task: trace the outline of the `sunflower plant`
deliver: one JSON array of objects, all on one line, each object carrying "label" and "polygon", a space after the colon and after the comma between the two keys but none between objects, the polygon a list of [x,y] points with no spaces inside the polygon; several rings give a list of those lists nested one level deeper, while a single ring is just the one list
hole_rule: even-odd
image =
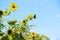
[{"label": "sunflower plant", "polygon": [[[41,35],[36,33],[36,32],[30,32],[30,30],[32,28],[32,26],[36,26],[36,25],[30,25],[28,24],[29,21],[33,20],[33,19],[36,19],[36,14],[32,14],[30,13],[28,14],[28,16],[25,18],[22,19],[20,22],[17,19],[16,20],[7,20],[6,22],[7,22],[7,24],[9,25],[7,30],[7,28],[5,32],[3,32],[3,29],[6,28],[6,25],[5,25],[1,22],[6,21],[2,19],[3,17],[2,16],[9,16],[12,10],[14,12],[18,9],[18,5],[16,3],[12,3],[10,4],[10,9],[6,9],[6,10],[0,10],[0,40],[43,40],[44,39],[45,40],[46,39],[46,40],[49,40],[49,38],[46,36],[45,35]],[[19,23],[17,23],[18,21]],[[45,39],[44,38],[45,38]]]},{"label": "sunflower plant", "polygon": [[11,3],[10,5],[10,9],[13,11],[17,10],[18,8],[17,4],[15,3]]}]

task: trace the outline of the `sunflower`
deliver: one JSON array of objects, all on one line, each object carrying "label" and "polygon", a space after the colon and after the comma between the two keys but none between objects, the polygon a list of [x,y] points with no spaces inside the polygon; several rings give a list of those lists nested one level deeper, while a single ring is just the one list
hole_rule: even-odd
[{"label": "sunflower", "polygon": [[16,3],[11,3],[10,5],[10,9],[14,11],[18,9],[18,7]]},{"label": "sunflower", "polygon": [[0,10],[0,21],[2,21],[2,18],[3,12],[4,11]]},{"label": "sunflower", "polygon": [[28,19],[31,20],[32,20],[33,16],[32,14],[28,14]]},{"label": "sunflower", "polygon": [[3,14],[4,16],[8,16],[10,14],[10,10],[3,10]]},{"label": "sunflower", "polygon": [[24,26],[27,22],[27,19],[24,18],[22,21],[22,23]]},{"label": "sunflower", "polygon": [[0,16],[4,13],[2,12],[4,11],[0,10]]},{"label": "sunflower", "polygon": [[7,32],[9,36],[10,35],[12,34],[12,30],[8,30]]},{"label": "sunflower", "polygon": [[10,40],[14,39],[12,37],[12,30],[9,29],[7,32],[9,40]]},{"label": "sunflower", "polygon": [[33,37],[37,35],[36,34],[35,32],[31,32],[31,36]]}]

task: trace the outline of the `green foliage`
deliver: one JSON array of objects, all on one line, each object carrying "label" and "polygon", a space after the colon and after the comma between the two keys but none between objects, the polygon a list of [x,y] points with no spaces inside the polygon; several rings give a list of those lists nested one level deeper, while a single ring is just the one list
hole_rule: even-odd
[{"label": "green foliage", "polygon": [[[2,16],[8,16],[11,12],[13,10],[13,12],[15,12],[15,10],[17,10],[17,7],[16,6],[18,6],[14,3],[14,5],[11,4],[11,6],[10,6],[11,10],[9,9],[8,10],[5,10],[5,11],[3,10],[3,11],[0,11],[0,40],[43,40],[44,37],[46,40],[49,40],[49,38],[47,36],[38,34],[36,32],[30,32],[30,28],[32,28],[32,26],[36,26],[36,25],[30,25],[28,24],[29,21],[33,20],[33,19],[36,19],[36,14],[32,15],[32,14],[29,14],[27,18],[22,19],[22,21],[20,21],[20,23],[16,24],[17,22],[19,22],[19,21],[16,20],[7,20],[7,23],[9,24],[9,27],[7,26],[8,27],[8,30],[6,29],[6,32],[4,33],[2,32],[4,27],[6,28],[6,26],[2,22],[5,20],[2,20],[3,17]],[[13,8],[12,6],[14,6]],[[2,12],[3,14],[1,14]],[[15,8],[16,7],[16,8]]]}]

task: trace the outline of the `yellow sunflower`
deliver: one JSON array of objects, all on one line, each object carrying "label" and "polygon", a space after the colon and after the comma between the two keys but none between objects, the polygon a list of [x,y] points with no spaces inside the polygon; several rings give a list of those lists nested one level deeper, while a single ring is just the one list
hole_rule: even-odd
[{"label": "yellow sunflower", "polygon": [[10,5],[10,9],[14,11],[18,9],[18,7],[16,3],[11,3]]},{"label": "yellow sunflower", "polygon": [[32,20],[33,16],[32,14],[28,14],[28,19],[31,20]]},{"label": "yellow sunflower", "polygon": [[27,22],[27,19],[24,18],[22,21],[22,23],[24,26]]},{"label": "yellow sunflower", "polygon": [[9,29],[7,32],[8,35],[11,35],[12,34],[12,30]]},{"label": "yellow sunflower", "polygon": [[10,10],[3,10],[3,14],[4,16],[8,16],[10,14]]},{"label": "yellow sunflower", "polygon": [[4,11],[0,10],[0,21],[2,21],[2,18],[3,12]]},{"label": "yellow sunflower", "polygon": [[31,32],[31,36],[33,37],[37,35],[36,34],[35,32]]},{"label": "yellow sunflower", "polygon": [[12,35],[12,30],[9,30],[7,31],[8,37],[9,40],[13,40]]}]

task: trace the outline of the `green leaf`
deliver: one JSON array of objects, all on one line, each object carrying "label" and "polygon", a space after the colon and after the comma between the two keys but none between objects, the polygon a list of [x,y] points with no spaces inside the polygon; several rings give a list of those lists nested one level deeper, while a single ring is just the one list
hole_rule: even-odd
[{"label": "green leaf", "polygon": [[9,40],[7,35],[5,36],[0,40]]},{"label": "green leaf", "polygon": [[13,21],[8,21],[9,26],[10,25],[14,25],[17,21],[18,20],[11,20]]}]

